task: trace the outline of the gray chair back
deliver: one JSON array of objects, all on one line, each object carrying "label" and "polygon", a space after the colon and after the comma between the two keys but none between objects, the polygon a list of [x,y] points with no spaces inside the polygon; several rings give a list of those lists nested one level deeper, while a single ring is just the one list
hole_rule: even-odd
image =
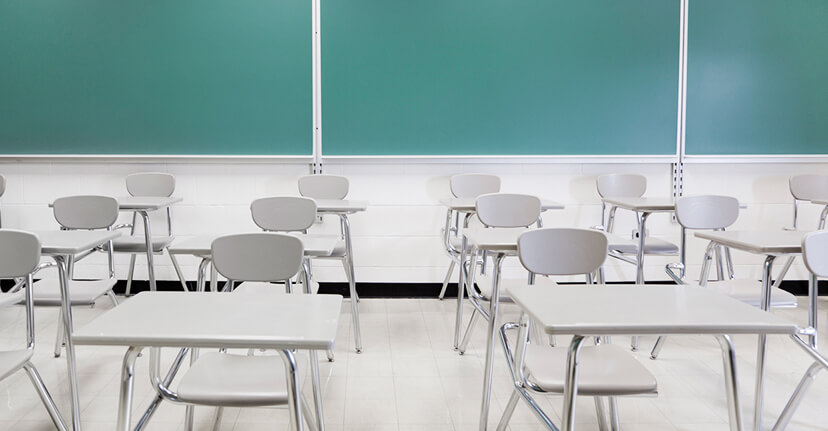
[{"label": "gray chair back", "polygon": [[41,255],[41,244],[37,236],[32,233],[18,230],[8,229],[0,229],[0,279],[4,279],[25,277],[34,272],[40,263]]},{"label": "gray chair back", "polygon": [[811,273],[818,277],[828,277],[828,231],[811,232],[803,238],[802,249],[802,255],[806,266]]},{"label": "gray chair back", "polygon": [[484,194],[496,193],[500,192],[501,184],[501,178],[495,175],[485,174],[461,174],[450,177],[450,188],[453,195],[458,198],[476,198]]},{"label": "gray chair back", "polygon": [[293,231],[304,231],[310,228],[316,220],[317,212],[316,202],[312,198],[298,197],[268,197],[255,200],[251,204],[251,213],[254,223],[264,230],[288,232]]},{"label": "gray chair back", "polygon": [[646,176],[635,174],[606,174],[598,177],[596,181],[597,188],[599,195],[603,198],[616,198],[641,197],[646,192],[647,184]]},{"label": "gray chair back", "polygon": [[541,213],[541,200],[535,196],[520,194],[495,193],[478,196],[476,203],[476,214],[480,221],[488,227],[506,228],[527,227],[537,222]]},{"label": "gray chair back", "polygon": [[6,180],[5,176],[1,175],[0,176],[0,197],[2,197],[4,195],[6,187]]},{"label": "gray chair back", "polygon": [[105,229],[110,227],[116,222],[118,215],[118,203],[116,199],[105,196],[81,195],[60,198],[54,201],[53,206],[54,217],[61,226],[68,229]]},{"label": "gray chair back", "polygon": [[518,238],[518,253],[521,264],[530,272],[536,274],[555,276],[590,274],[594,272],[602,266],[607,256],[607,237],[603,232],[589,229],[561,228],[544,228],[525,232]]},{"label": "gray chair back", "polygon": [[276,282],[288,280],[300,271],[304,255],[303,243],[297,238],[291,235],[277,233],[263,232],[258,233],[234,234],[220,237],[215,239],[212,244],[212,257],[214,266],[219,273],[230,280],[240,281]]},{"label": "gray chair back", "polygon": [[176,181],[174,176],[168,173],[150,172],[145,173],[139,173],[131,174],[126,177],[126,183],[127,191],[133,196],[160,197],[169,197],[174,193]]},{"label": "gray chair back", "polygon": [[342,176],[317,174],[304,176],[299,178],[298,183],[299,193],[303,196],[316,199],[344,199],[347,195],[349,191],[349,182],[347,178]]},{"label": "gray chair back", "polygon": [[790,177],[789,182],[789,189],[794,198],[798,200],[828,200],[828,175],[821,175],[810,174],[806,175],[798,175]]},{"label": "gray chair back", "polygon": [[734,223],[738,217],[739,211],[739,203],[737,199],[729,196],[707,195],[701,195],[699,196],[686,196],[679,199],[676,203],[676,217],[678,221],[684,228],[691,229],[723,229],[728,227]]}]

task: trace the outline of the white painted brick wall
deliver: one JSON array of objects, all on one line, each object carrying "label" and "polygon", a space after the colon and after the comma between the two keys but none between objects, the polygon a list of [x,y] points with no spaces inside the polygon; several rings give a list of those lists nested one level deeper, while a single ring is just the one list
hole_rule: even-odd
[{"label": "white painted brick wall", "polygon": [[[482,164],[407,164],[397,163],[327,164],[326,173],[345,175],[351,180],[350,198],[370,201],[369,211],[351,216],[357,280],[363,282],[441,282],[449,261],[443,253],[439,233],[446,211],[437,201],[448,195],[448,178],[456,173],[487,172],[502,176],[502,191],[530,193],[566,204],[566,210],[545,212],[543,225],[589,227],[600,222],[600,202],[594,186],[595,177],[603,173],[628,172],[647,175],[649,186],[647,196],[670,196],[670,165],[646,163],[611,164],[573,163],[535,164],[492,163]],[[173,228],[179,238],[206,233],[226,233],[257,230],[249,217],[249,203],[256,198],[271,195],[297,195],[296,178],[308,173],[308,165],[272,163],[200,163],[184,162],[158,163],[86,162],[0,162],[0,172],[7,177],[7,191],[0,201],[4,227],[37,230],[58,228],[47,204],[58,197],[76,194],[126,195],[124,177],[130,173],[146,171],[169,172],[177,176],[177,195],[185,199],[173,209]],[[685,168],[685,194],[729,194],[747,205],[733,229],[776,229],[791,225],[791,199],[787,187],[788,176],[799,173],[828,173],[827,164],[688,164]],[[679,230],[668,215],[656,214],[647,221],[650,235],[677,242]],[[759,278],[762,257],[734,252],[737,275]],[[314,265],[315,276],[321,281],[344,281],[344,274],[337,261],[321,261]],[[89,258],[76,268],[76,276],[83,277],[106,274],[104,255]],[[676,259],[651,257],[646,261],[646,278],[654,280],[665,280],[664,265]],[[610,280],[632,279],[633,267],[610,259],[606,274]],[[688,249],[690,275],[697,275],[704,242],[691,238]],[[815,226],[820,208],[804,204],[800,214],[802,228]],[[619,210],[615,232],[630,233],[635,223],[632,215]],[[174,271],[166,257],[156,257],[158,279],[175,279]],[[186,276],[194,280],[198,260],[188,257],[179,258]],[[129,257],[120,254],[116,259],[118,278],[125,278]],[[314,228],[316,231],[339,232],[335,217]],[[792,270],[792,278],[805,279],[805,271],[799,260]],[[515,260],[506,263],[506,276],[520,274]],[[137,279],[146,278],[144,259],[138,257]],[[157,230],[165,226],[161,217],[153,217]],[[129,222],[131,217],[125,213],[119,222]]]}]

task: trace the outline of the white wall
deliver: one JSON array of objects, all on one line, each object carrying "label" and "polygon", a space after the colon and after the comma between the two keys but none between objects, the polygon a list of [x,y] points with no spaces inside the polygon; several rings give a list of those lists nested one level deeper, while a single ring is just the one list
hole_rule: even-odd
[{"label": "white wall", "polygon": [[[342,163],[325,165],[325,172],[344,175],[351,179],[351,198],[370,201],[369,211],[351,217],[358,282],[441,282],[448,264],[438,235],[446,213],[437,201],[448,194],[448,176],[461,172],[486,172],[501,175],[504,191],[531,193],[566,204],[566,210],[545,212],[543,225],[588,227],[600,222],[600,203],[594,184],[596,175],[614,172],[633,172],[648,176],[648,196],[670,196],[670,165],[658,163],[569,163],[405,164],[392,162],[364,164]],[[173,173],[178,179],[176,195],[185,199],[173,209],[174,231],[179,238],[206,233],[225,233],[256,230],[249,217],[249,202],[260,196],[297,194],[296,178],[309,172],[306,164],[255,163],[243,162],[229,163],[17,162],[2,162],[0,172],[7,177],[7,191],[0,201],[4,226],[32,230],[57,228],[47,204],[58,197],[75,194],[126,195],[123,179],[129,172],[160,171]],[[787,177],[797,173],[828,173],[828,164],[688,164],[685,168],[685,194],[717,193],[737,196],[746,207],[734,229],[777,229],[791,224],[791,198],[787,189]],[[649,234],[677,242],[679,230],[668,215],[653,215],[648,222]],[[761,257],[734,252],[737,274],[759,278]],[[321,281],[344,281],[344,274],[334,261],[315,263],[314,274]],[[106,273],[104,256],[96,256],[76,268],[77,277]],[[666,280],[663,267],[674,258],[647,258],[646,277],[652,280]],[[632,266],[612,260],[607,268],[608,279],[633,279]],[[696,275],[704,243],[691,239],[688,250],[691,275]],[[801,211],[801,227],[814,226],[820,209],[807,204]],[[166,257],[156,257],[158,279],[176,278]],[[632,215],[619,213],[615,232],[626,233],[634,228]],[[195,279],[196,258],[180,258],[187,278]],[[119,255],[116,261],[119,278],[125,278],[128,257]],[[338,226],[333,219],[315,228],[319,231],[338,232]],[[804,269],[798,260],[790,278],[805,279]],[[139,257],[138,278],[145,278],[146,269]],[[508,262],[507,273],[516,274],[517,262]],[[164,227],[159,218],[154,227]],[[124,215],[121,221],[128,222],[130,216]]]}]

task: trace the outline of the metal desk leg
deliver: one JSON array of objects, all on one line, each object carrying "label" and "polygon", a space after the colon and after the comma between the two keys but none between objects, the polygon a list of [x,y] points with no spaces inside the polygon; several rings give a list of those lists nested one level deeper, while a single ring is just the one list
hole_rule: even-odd
[{"label": "metal desk leg", "polygon": [[150,290],[152,291],[156,291],[156,281],[154,271],[154,269],[152,239],[149,216],[146,211],[137,211],[143,221],[145,240],[147,251],[148,278]]},{"label": "metal desk leg", "polygon": [[65,337],[65,345],[70,387],[70,393],[72,408],[72,426],[75,431],[81,430],[79,403],[78,384],[76,368],[76,361],[74,345],[72,338],[73,329],[71,304],[68,289],[67,261],[66,256],[52,256],[58,267],[62,309],[63,326]]},{"label": "metal desk leg", "polygon": [[315,350],[309,351],[311,369],[313,382],[312,381],[313,386],[312,389],[315,407],[315,411],[317,431],[325,431],[324,421],[323,404],[320,381],[317,351]]},{"label": "metal desk leg", "polygon": [[586,337],[578,335],[574,335],[567,353],[567,371],[564,390],[564,402],[562,416],[562,431],[574,431],[575,410],[578,387],[577,388],[579,357],[581,348]]},{"label": "metal desk leg", "polygon": [[[645,282],[644,277],[644,266],[646,221],[651,213],[647,212],[642,212],[638,220],[638,232],[639,236],[638,241],[636,268],[636,284],[642,284]],[[638,337],[633,335],[631,342],[631,351],[638,351]]]},{"label": "metal desk leg", "polygon": [[[763,400],[764,378],[767,338],[767,334],[760,334],[758,338],[757,358],[756,365],[755,400],[754,421],[753,427],[754,431],[760,431],[764,404]],[[770,303],[772,279],[772,269],[775,256],[766,256],[763,267],[762,288],[761,309],[767,311]]]},{"label": "metal desk leg", "polygon": [[818,230],[822,230],[825,228],[826,220],[827,216],[828,218],[828,205],[826,205],[823,209],[821,213],[819,221]]},{"label": "metal desk leg", "polygon": [[499,289],[501,274],[501,270],[503,261],[506,256],[504,253],[497,253],[494,261],[492,292],[490,300],[490,307],[487,338],[487,345],[484,370],[484,378],[483,393],[480,417],[479,430],[483,431],[487,430],[490,403],[493,367],[494,343],[497,336],[497,327],[499,299]]},{"label": "metal desk leg", "polygon": [[[155,412],[163,399],[161,395],[156,392],[155,396],[148,407],[142,415],[134,429],[135,431],[139,431],[144,429]],[[167,387],[171,384],[190,348],[184,348],[179,350],[179,352],[166,376],[163,381],[164,386]]]},{"label": "metal desk leg", "polygon": [[812,335],[809,335],[809,342],[811,347],[816,350],[818,347],[818,302],[818,281],[816,275],[811,274],[809,280],[809,289],[808,293],[809,299],[809,325],[814,331]]},{"label": "metal desk leg", "polygon": [[[456,318],[455,327],[454,348],[455,352],[459,350],[460,340],[462,328],[462,316],[463,302],[465,291],[465,264],[467,256],[466,250],[467,248],[467,239],[464,234],[461,242],[462,250],[461,248],[459,271],[458,292],[456,308]],[[474,254],[472,254],[472,258],[474,258]]]},{"label": "metal desk leg", "polygon": [[794,413],[804,397],[807,391],[816,379],[817,375],[824,367],[818,362],[814,362],[808,369],[790,398],[773,428],[772,431],[781,431],[785,429],[789,423]]},{"label": "metal desk leg", "polygon": [[284,361],[285,369],[290,391],[288,397],[288,403],[292,428],[296,431],[303,431],[301,404],[301,390],[298,375],[297,364],[293,352],[287,349],[280,351]]},{"label": "metal desk leg", "polygon": [[130,431],[129,427],[131,422],[131,412],[133,401],[134,371],[135,360],[139,357],[142,347],[130,346],[123,359],[118,416],[117,431]]},{"label": "metal desk leg", "polygon": [[731,431],[742,431],[743,427],[741,413],[741,406],[738,393],[738,385],[736,367],[736,358],[733,344],[729,336],[725,335],[719,335],[717,339],[722,350],[725,381],[727,395],[730,427]]},{"label": "metal desk leg", "polygon": [[357,353],[362,353],[362,346],[358,305],[358,298],[355,283],[354,264],[351,240],[350,224],[346,213],[340,215],[344,229],[346,252],[348,260],[349,282],[351,300],[352,316],[352,322],[354,334],[355,348]]}]

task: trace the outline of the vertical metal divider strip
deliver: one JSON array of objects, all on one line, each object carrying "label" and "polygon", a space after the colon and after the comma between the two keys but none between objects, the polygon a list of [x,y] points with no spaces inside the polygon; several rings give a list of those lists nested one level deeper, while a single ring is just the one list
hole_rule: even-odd
[{"label": "vertical metal divider strip", "polygon": [[685,145],[686,141],[686,106],[687,84],[687,61],[688,39],[688,18],[689,0],[680,0],[680,38],[679,61],[678,103],[677,122],[677,137],[676,160],[673,166],[673,196],[675,200],[683,194]]},{"label": "vertical metal divider strip", "polygon": [[321,31],[320,0],[311,0],[312,14],[312,76],[313,100],[312,104],[313,108],[313,151],[312,149],[313,160],[311,170],[314,174],[322,172],[322,116],[321,103],[322,99],[321,94]]}]

